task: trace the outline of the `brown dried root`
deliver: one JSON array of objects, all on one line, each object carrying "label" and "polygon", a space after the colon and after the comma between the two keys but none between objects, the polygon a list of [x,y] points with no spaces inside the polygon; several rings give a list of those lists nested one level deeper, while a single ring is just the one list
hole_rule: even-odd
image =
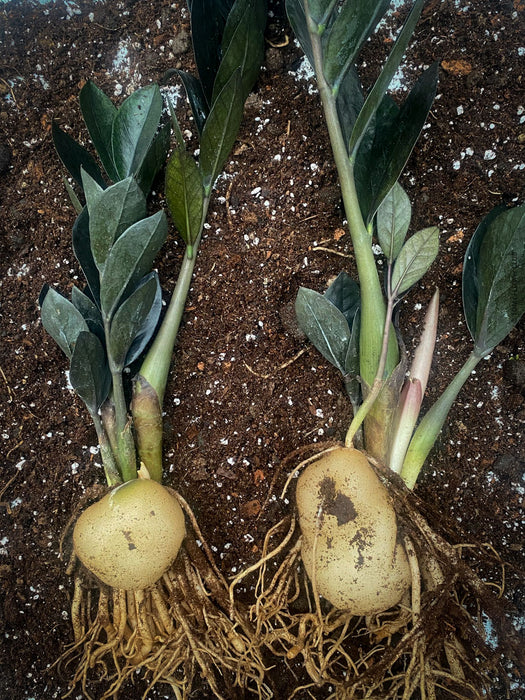
[{"label": "brown dried root", "polygon": [[264,681],[265,668],[253,640],[252,629],[239,605],[230,605],[227,585],[216,566],[189,507],[183,499],[173,492],[186,512],[191,528],[175,563],[154,586],[142,591],[128,591],[113,589],[93,579],[78,561],[74,562],[75,584],[71,611],[75,641],[56,663],[64,671],[71,672],[69,696],[79,684],[86,698],[92,698],[88,691],[94,681],[103,681],[104,690],[97,686],[97,700],[116,697],[123,684],[134,677],[139,667],[149,683],[144,699],[154,683],[163,682],[171,686],[177,698],[189,698],[196,675],[206,681],[215,697],[226,700],[248,692],[262,699],[270,698],[271,694]]},{"label": "brown dried root", "polygon": [[[257,574],[256,599],[250,611],[254,627],[255,643],[264,645],[290,667],[290,673],[297,673],[297,659],[301,658],[304,672],[290,698],[307,691],[314,697],[325,697],[335,700],[393,700],[459,698],[474,700],[490,698],[495,683],[505,684],[510,699],[509,665],[516,674],[525,673],[525,654],[523,642],[509,622],[503,603],[463,560],[460,551],[435,532],[421,514],[422,505],[397,476],[377,465],[377,470],[392,496],[410,565],[412,577],[411,597],[392,609],[369,618],[355,617],[349,612],[335,609],[317,596],[314,585],[307,579],[300,562],[300,536],[294,517],[282,521],[267,534],[260,562],[239,575],[231,584],[230,599],[236,598],[234,588],[248,576]],[[485,628],[489,620],[498,642],[486,639]],[[279,534],[283,541],[272,550],[271,544]]]}]

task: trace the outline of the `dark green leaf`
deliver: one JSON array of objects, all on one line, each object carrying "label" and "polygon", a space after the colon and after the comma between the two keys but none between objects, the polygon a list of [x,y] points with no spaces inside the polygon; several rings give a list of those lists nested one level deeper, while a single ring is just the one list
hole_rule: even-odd
[{"label": "dark green leaf", "polygon": [[95,414],[108,396],[111,386],[111,375],[107,363],[105,351],[98,337],[90,332],[84,331],[79,334],[72,356],[69,376],[70,382],[77,394],[82,398],[91,414]]},{"label": "dark green leaf", "polygon": [[439,247],[439,229],[435,227],[430,227],[419,231],[409,238],[403,246],[394,264],[391,283],[392,290],[397,297],[407,290],[423,277],[430,267],[437,256]]},{"label": "dark green leaf", "polygon": [[242,119],[244,104],[242,93],[242,83],[240,69],[237,69],[214,102],[204,127],[201,139],[200,165],[206,192],[210,191],[226,160],[234,144]]},{"label": "dark green leaf", "polygon": [[289,21],[296,38],[299,42],[312,67],[314,65],[313,52],[305,13],[303,0],[286,0],[286,10]]},{"label": "dark green leaf", "polygon": [[88,326],[82,315],[75,307],[72,303],[52,288],[48,288],[40,295],[41,301],[41,319],[44,327],[66,355],[67,357],[71,358],[79,333],[83,331],[88,331]]},{"label": "dark green leaf", "polygon": [[212,99],[212,104],[237,68],[240,68],[243,87],[243,101],[245,100],[257,79],[264,56],[264,30],[266,16],[264,10],[264,3],[259,0],[236,0],[226,24],[222,46],[223,54],[214,84]]},{"label": "dark green leaf", "polygon": [[135,174],[141,169],[160,122],[162,110],[162,97],[158,85],[152,84],[134,91],[121,105],[113,121],[111,136],[113,159],[120,180]]},{"label": "dark green leaf", "polygon": [[360,306],[360,292],[359,285],[343,270],[325,292],[325,297],[341,311],[345,317],[350,328],[351,328],[356,314]]},{"label": "dark green leaf", "polygon": [[247,7],[249,8],[252,15],[252,20],[255,25],[259,27],[261,32],[265,30],[267,15],[267,4],[266,0],[235,0],[228,15],[221,41],[221,47],[222,57],[226,53],[232,41],[239,25],[242,21],[245,15]]},{"label": "dark green leaf", "polygon": [[100,310],[90,297],[75,286],[72,287],[71,300],[76,309],[80,312],[85,320],[90,331],[99,337],[100,340],[104,342],[104,333],[103,322]]},{"label": "dark green leaf", "polygon": [[390,0],[379,0],[375,2],[368,0],[346,0],[327,31],[327,35],[323,39],[324,52],[323,61],[323,72],[328,83],[336,93],[347,72],[355,63],[356,58],[364,43],[372,33],[390,5]]},{"label": "dark green leaf", "polygon": [[296,298],[295,309],[299,326],[307,336],[312,343],[323,356],[344,374],[351,332],[346,319],[342,312],[328,300],[326,296],[313,290],[301,287]]},{"label": "dark green leaf", "polygon": [[[149,274],[156,279],[156,294],[149,313],[144,322],[138,331],[128,351],[125,362],[125,366],[131,365],[142,353],[153,336],[158,324],[162,307],[162,292],[156,271]],[[149,277],[146,276],[145,281]]]},{"label": "dark green leaf", "polygon": [[477,279],[478,293],[476,318],[473,336],[476,354],[481,357],[486,355],[507,336],[525,312],[525,296],[523,292],[525,275],[525,205],[508,210],[491,220],[488,227],[481,227],[481,244],[475,242],[467,251],[467,256],[477,252],[477,261],[468,264],[467,274],[475,272]]},{"label": "dark green leaf", "polygon": [[399,108],[388,93],[383,99],[370,123],[368,128],[361,141],[357,154],[354,170],[354,175],[359,202],[363,218],[366,224],[370,224],[373,218],[373,208],[377,193],[382,187],[383,176],[388,167],[388,160],[389,156],[388,145],[384,135],[389,129],[399,113]]},{"label": "dark green leaf", "polygon": [[200,233],[203,222],[203,212],[204,192],[201,173],[193,157],[180,148],[174,150],[171,156],[166,169],[166,184],[165,191],[167,203],[174,222],[181,236],[187,245],[193,245]]},{"label": "dark green leaf", "polygon": [[73,249],[76,257],[81,267],[93,297],[98,304],[100,295],[100,287],[99,272],[94,260],[91,247],[89,232],[89,216],[87,207],[84,208],[74,223],[72,234]]},{"label": "dark green leaf", "polygon": [[170,140],[171,132],[170,123],[166,122],[161,127],[155,136],[141,166],[136,174],[136,179],[145,196],[149,194],[155,178],[164,165],[170,148]]},{"label": "dark green leaf", "polygon": [[104,178],[96,162],[89,152],[66,133],[59,128],[57,124],[53,121],[52,126],[52,135],[55,148],[59,157],[63,164],[80,187],[82,187],[81,169],[85,170],[100,186],[105,187]]},{"label": "dark green leaf", "polygon": [[204,93],[202,85],[198,79],[184,71],[177,71],[183,82],[190,104],[195,122],[200,135],[202,133],[205,122],[209,112],[209,106]]},{"label": "dark green leaf", "polygon": [[103,315],[107,320],[111,318],[120,300],[127,297],[134,289],[138,283],[150,270],[154,260],[166,237],[167,231],[167,225],[166,218],[163,212],[159,212],[138,222],[126,230],[117,240],[111,249],[106,261],[101,280],[100,296]]},{"label": "dark green leaf", "polygon": [[487,231],[494,219],[507,210],[506,205],[499,205],[491,210],[479,224],[470,241],[467,248],[464,259],[462,279],[462,289],[464,313],[467,325],[473,339],[476,337],[476,329],[479,292],[479,269],[478,271],[480,249]]},{"label": "dark green leaf", "polygon": [[[109,252],[114,243],[123,232],[146,215],[146,200],[142,191],[134,178],[130,176],[101,191],[94,200],[87,196],[87,206],[89,214],[89,234],[94,261],[101,274]],[[84,181],[87,185],[89,181],[85,176]]]},{"label": "dark green leaf", "polygon": [[[375,167],[374,182],[374,195],[368,215],[368,221],[374,215],[384,198],[398,179],[420,134],[435,96],[438,76],[438,65],[436,62],[421,75],[403,104],[393,121],[383,129],[376,140],[372,152]],[[384,167],[380,169],[376,165],[380,162],[384,162]]]},{"label": "dark green leaf", "polygon": [[207,102],[211,105],[211,98],[213,90],[213,85],[220,61],[220,49],[222,37],[227,17],[233,4],[233,0],[192,0],[190,4],[192,41],[194,54],[199,76]]},{"label": "dark green leaf", "polygon": [[[364,98],[360,80],[357,70],[354,66],[349,69],[340,85],[336,100],[336,106],[339,120],[342,131],[345,144],[349,143],[351,133],[358,115],[364,103]],[[373,130],[369,130],[369,140],[373,139]],[[366,135],[361,144],[362,148]]]},{"label": "dark green leaf", "polygon": [[395,183],[391,190],[384,199],[378,209],[376,222],[377,228],[377,236],[383,252],[386,258],[390,261],[395,260],[399,254],[409,228],[411,217],[412,208],[408,196],[403,188],[399,183]]},{"label": "dark green leaf", "polygon": [[[151,273],[142,280],[130,295],[117,309],[111,322],[108,346],[108,354],[115,368],[120,372],[124,368],[129,351],[136,338],[140,335],[138,347],[139,354],[149,340],[158,320],[159,304],[155,304],[156,299],[158,300],[160,292],[160,287],[156,273]],[[150,331],[150,336],[144,334],[144,327],[154,305],[156,306],[157,315],[155,319],[151,318],[154,323],[149,323],[146,331]]]},{"label": "dark green leaf", "polygon": [[92,81],[88,81],[83,87],[79,96],[79,100],[82,114],[92,141],[110,180],[114,181],[118,180],[119,176],[114,164],[111,141],[111,133],[113,121],[117,113],[117,109],[110,100]]},{"label": "dark green leaf", "polygon": [[356,122],[350,139],[349,148],[350,157],[355,158],[359,144],[380,104],[399,66],[419,18],[425,0],[415,0],[414,4],[406,21],[393,47],[381,72],[370,92]]}]

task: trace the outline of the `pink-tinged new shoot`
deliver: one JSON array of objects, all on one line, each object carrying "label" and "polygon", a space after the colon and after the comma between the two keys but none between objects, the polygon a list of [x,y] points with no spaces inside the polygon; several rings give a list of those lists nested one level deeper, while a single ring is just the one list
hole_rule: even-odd
[{"label": "pink-tinged new shoot", "polygon": [[409,375],[402,390],[393,429],[389,460],[389,467],[397,473],[401,472],[405,456],[418,418],[430,371],[436,339],[439,305],[439,291],[437,288],[428,306],[425,317],[424,328],[420,342],[415,352]]}]

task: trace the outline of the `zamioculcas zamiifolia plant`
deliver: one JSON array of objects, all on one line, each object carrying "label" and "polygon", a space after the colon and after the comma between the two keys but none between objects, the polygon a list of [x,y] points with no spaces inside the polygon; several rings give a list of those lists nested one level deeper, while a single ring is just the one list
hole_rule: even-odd
[{"label": "zamioculcas zamiifolia plant", "polygon": [[[287,0],[286,9],[295,34],[314,69],[336,166],[358,274],[358,283],[342,272],[324,294],[301,287],[295,304],[299,325],[323,356],[341,371],[355,413],[343,444],[328,447],[301,464],[296,489],[296,509],[300,533],[295,539],[295,514],[284,542],[271,553],[269,534],[259,566],[259,597],[253,609],[258,638],[290,660],[302,654],[312,688],[329,687],[333,698],[437,698],[444,683],[450,692],[442,697],[488,697],[494,677],[505,678],[504,657],[524,670],[523,646],[493,594],[460,558],[458,551],[435,533],[422,516],[417,500],[411,491],[458,392],[480,360],[490,354],[519,321],[525,310],[525,296],[518,290],[525,275],[525,206],[489,212],[470,240],[463,266],[463,296],[466,321],[475,345],[470,356],[439,399],[420,421],[419,414],[429,375],[437,329],[439,298],[437,290],[428,307],[421,339],[410,368],[393,315],[400,298],[422,278],[438,254],[439,230],[432,225],[407,236],[411,219],[411,203],[398,180],[424,124],[436,91],[438,67],[435,63],[424,71],[400,105],[387,93],[423,8],[424,0],[415,0],[377,79],[366,93],[363,89],[356,65],[361,49],[387,11],[390,0]],[[482,615],[489,619],[498,639],[496,653],[478,622]],[[377,241],[385,258],[380,277],[372,248]],[[281,557],[279,570],[266,579],[270,558]],[[300,561],[309,579],[303,591],[298,572]],[[245,577],[244,571],[230,587],[233,600],[237,583]]]},{"label": "zamioculcas zamiifolia plant", "polygon": [[[163,124],[163,100],[158,86],[152,85],[132,93],[118,109],[93,83],[87,82],[80,94],[81,111],[110,185],[91,154],[55,125],[53,133],[58,154],[83,193],[79,197],[67,186],[79,213],[73,229],[73,248],[88,284],[82,290],[73,284],[70,301],[47,285],[40,295],[42,324],[70,360],[69,382],[85,404],[95,426],[108,488],[100,487],[101,497],[82,512],[74,524],[71,571],[75,576],[72,619],[76,643],[58,660],[61,665],[77,662],[70,686],[80,683],[87,698],[90,670],[97,667],[108,688],[97,689],[96,698],[114,697],[124,681],[141,667],[152,682],[169,682],[178,697],[188,697],[197,669],[217,698],[231,697],[236,686],[265,698],[264,667],[251,640],[251,628],[239,605],[229,606],[227,585],[215,564],[189,506],[176,491],[162,484],[162,405],[169,368],[213,188],[237,136],[247,96],[256,79],[262,59],[266,12],[263,0],[240,0],[211,4],[194,0],[190,5],[196,63],[207,67],[199,79],[183,75],[199,132],[200,153],[198,162],[188,153],[172,106],[171,119]],[[166,160],[170,137],[170,121],[176,138],[166,169],[165,192],[171,216],[186,246],[178,280],[165,312],[162,316],[162,290],[153,263],[166,238],[169,223],[163,211],[148,214],[147,195]],[[208,65],[208,33],[201,34],[203,20],[213,36],[216,64]]]}]

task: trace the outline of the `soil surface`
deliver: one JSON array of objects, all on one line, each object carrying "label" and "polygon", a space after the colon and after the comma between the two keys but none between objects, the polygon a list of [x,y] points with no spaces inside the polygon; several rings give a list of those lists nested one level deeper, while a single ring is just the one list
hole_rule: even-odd
[{"label": "soil surface", "polygon": [[[189,501],[226,577],[256,560],[265,533],[291,506],[278,495],[287,475],[279,465],[293,449],[317,441],[343,438],[352,412],[340,376],[301,336],[294,323],[293,303],[300,284],[322,291],[339,270],[355,271],[352,250],[344,223],[336,174],[314,83],[309,81],[280,5],[274,5],[267,32],[267,53],[260,79],[249,99],[239,139],[214,195],[166,394],[166,481]],[[66,359],[41,326],[36,298],[45,281],[67,294],[80,271],[71,249],[71,229],[75,216],[63,183],[64,172],[51,144],[52,119],[76,138],[89,143],[77,100],[82,83],[91,78],[118,103],[135,88],[158,80],[173,66],[194,71],[186,3],[169,0],[102,2],[51,2],[11,2],[0,5],[0,335],[0,412],[3,458],[0,464],[0,696],[14,700],[60,698],[69,686],[51,666],[72,637],[70,622],[71,584],[60,551],[62,533],[87,489],[103,479],[94,431],[81,402],[67,389]],[[439,335],[426,406],[438,396],[472,349],[461,306],[462,255],[479,220],[498,203],[521,203],[525,197],[525,4],[520,0],[429,0],[416,31],[401,78],[400,95],[425,65],[440,61],[438,96],[402,180],[414,206],[412,230],[436,224],[441,230],[440,256],[425,279],[403,300],[399,319],[410,352],[420,332],[423,312],[436,284],[442,290]],[[435,528],[454,530],[458,541],[495,551],[506,563],[505,595],[517,629],[524,626],[524,538],[523,499],[525,491],[525,343],[522,324],[478,368],[456,402],[445,429],[416,489]],[[157,264],[164,290],[172,290],[184,248],[173,229]],[[364,77],[372,80],[390,42],[398,17],[366,46]],[[139,678],[121,691],[124,699],[141,697],[145,687]],[[481,571],[488,581],[501,582],[500,566]],[[150,698],[174,698],[170,690],[160,686],[149,693]],[[524,682],[512,677],[515,698],[525,697]],[[187,126],[192,127],[182,98],[176,108]],[[164,204],[159,180],[151,208]],[[206,688],[197,688],[195,698],[209,698]]]}]

